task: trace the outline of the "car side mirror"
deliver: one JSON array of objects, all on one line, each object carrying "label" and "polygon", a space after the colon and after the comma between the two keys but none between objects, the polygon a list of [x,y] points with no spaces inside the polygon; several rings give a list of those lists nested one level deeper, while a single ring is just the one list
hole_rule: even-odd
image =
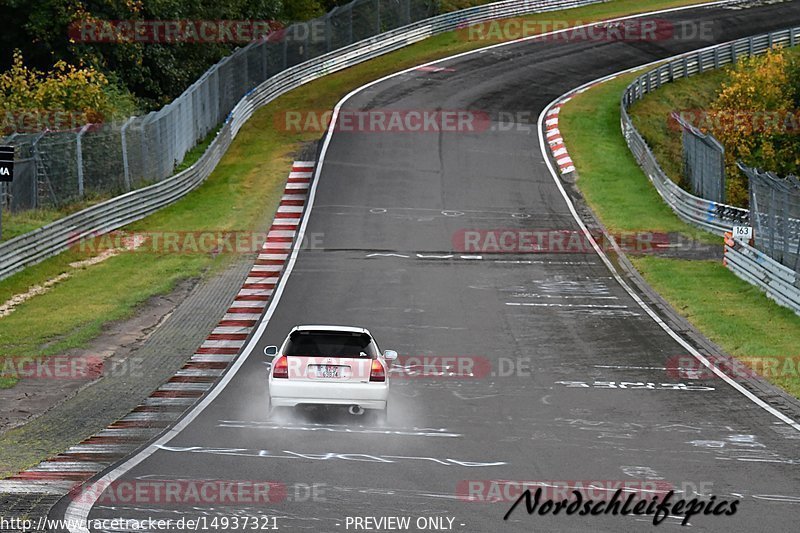
[{"label": "car side mirror", "polygon": [[271,358],[277,355],[278,351],[278,347],[276,346],[271,345],[264,348],[264,355]]},{"label": "car side mirror", "polygon": [[397,359],[398,358],[398,354],[396,351],[392,350],[386,350],[384,353],[384,358],[389,361],[393,361]]}]

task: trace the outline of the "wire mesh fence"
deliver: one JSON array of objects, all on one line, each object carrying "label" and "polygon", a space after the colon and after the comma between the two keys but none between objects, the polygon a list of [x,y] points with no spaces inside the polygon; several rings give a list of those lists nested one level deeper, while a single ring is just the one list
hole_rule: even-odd
[{"label": "wire mesh fence", "polygon": [[753,228],[755,247],[780,263],[800,274],[800,181],[794,176],[782,178],[771,172],[766,172],[739,164],[740,169],[748,179],[750,200],[750,220]]},{"label": "wire mesh fence", "polygon": [[14,182],[0,184],[0,201],[3,207],[15,211],[61,205],[91,196],[113,196],[169,177],[191,149],[220,125],[243,96],[270,77],[307,60],[373,36],[439,14],[439,0],[355,0],[317,19],[295,24],[236,50],[213,66],[175,100],[160,110],[119,122],[91,125],[74,130],[15,134],[0,140],[0,144],[15,146],[16,174]]},{"label": "wire mesh fence", "polygon": [[713,135],[705,134],[680,117],[678,113],[673,113],[673,117],[681,127],[684,175],[694,194],[699,197],[719,203],[725,203],[725,156],[724,147]]}]

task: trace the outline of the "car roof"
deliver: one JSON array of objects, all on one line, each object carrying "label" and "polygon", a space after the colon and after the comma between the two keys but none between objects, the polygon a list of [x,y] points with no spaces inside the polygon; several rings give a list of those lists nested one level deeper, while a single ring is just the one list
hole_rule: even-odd
[{"label": "car roof", "polygon": [[371,336],[368,330],[362,327],[329,325],[299,325],[294,327],[292,331],[319,331],[336,332],[359,333],[363,333]]}]

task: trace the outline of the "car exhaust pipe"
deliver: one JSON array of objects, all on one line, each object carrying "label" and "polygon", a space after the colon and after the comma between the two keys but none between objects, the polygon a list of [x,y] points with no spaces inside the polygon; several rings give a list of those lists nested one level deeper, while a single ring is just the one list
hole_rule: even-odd
[{"label": "car exhaust pipe", "polygon": [[348,408],[348,412],[352,415],[360,416],[364,414],[365,411],[361,406],[357,405],[353,405]]}]

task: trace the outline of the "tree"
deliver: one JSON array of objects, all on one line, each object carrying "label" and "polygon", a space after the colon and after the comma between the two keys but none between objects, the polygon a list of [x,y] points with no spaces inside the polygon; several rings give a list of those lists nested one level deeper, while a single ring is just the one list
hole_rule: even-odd
[{"label": "tree", "polygon": [[143,107],[156,108],[174,99],[214,63],[237,47],[235,43],[204,43],[156,44],[137,42],[82,42],[70,35],[70,26],[85,21],[96,22],[120,20],[278,20],[285,6],[281,0],[198,0],[191,2],[183,0],[40,0],[33,2],[26,0],[0,0],[6,19],[4,32],[0,32],[0,50],[8,51],[0,54],[0,68],[10,68],[13,59],[10,50],[20,48],[31,66],[44,71],[60,60],[71,65],[85,64],[105,73],[111,80],[119,80],[122,85],[141,99]]},{"label": "tree", "polygon": [[711,133],[724,145],[726,152],[726,174],[728,178],[728,201],[736,205],[747,205],[748,195],[748,185],[736,166],[736,161],[741,160],[750,165],[784,174],[796,172],[798,161],[798,131],[792,127],[795,105],[798,96],[792,79],[797,77],[797,67],[781,49],[775,48],[763,55],[740,59],[730,73],[730,79],[722,87],[712,107]]}]

